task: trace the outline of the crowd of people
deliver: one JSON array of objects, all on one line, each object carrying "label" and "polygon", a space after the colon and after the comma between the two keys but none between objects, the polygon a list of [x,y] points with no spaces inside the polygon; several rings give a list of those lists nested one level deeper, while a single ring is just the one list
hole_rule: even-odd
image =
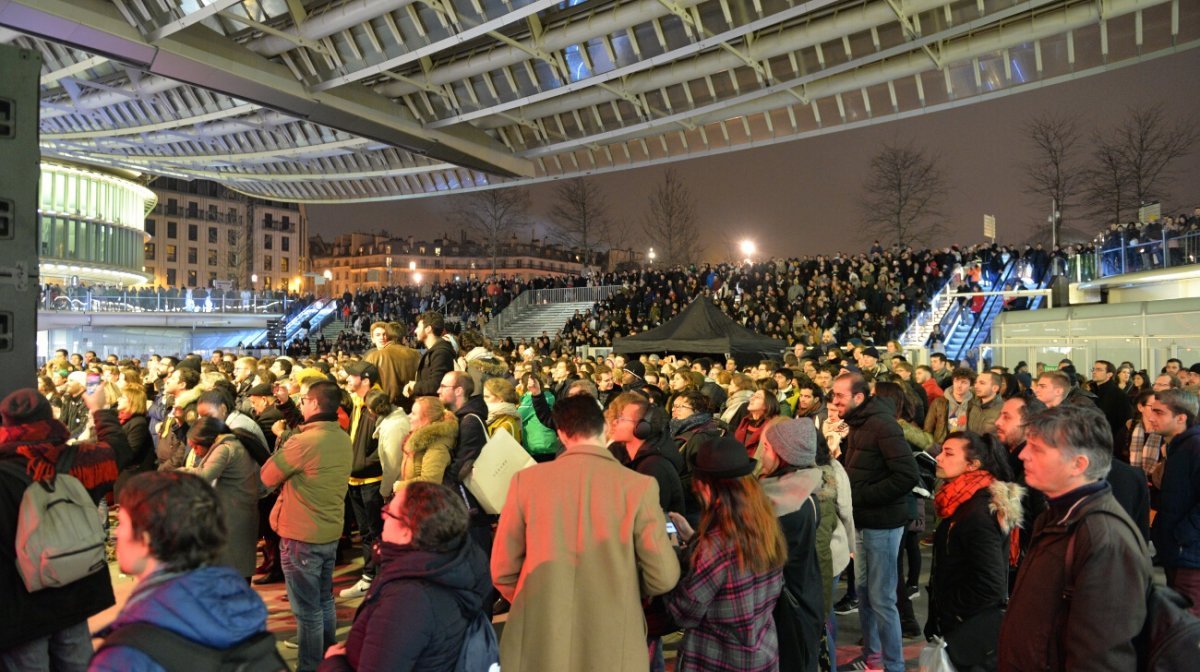
[{"label": "crowd of people", "polygon": [[[493,344],[473,328],[451,337],[446,318],[429,304],[399,302],[358,296],[374,317],[406,315],[412,322],[378,319],[367,328],[373,347],[365,353],[252,358],[233,353],[140,359],[60,351],[39,371],[37,389],[18,390],[0,402],[0,553],[8,559],[0,575],[10,606],[1,617],[0,659],[7,669],[165,669],[192,654],[281,663],[255,586],[283,583],[296,622],[297,670],[427,670],[484,669],[495,661],[505,670],[665,670],[664,641],[678,637],[674,670],[831,670],[837,667],[838,618],[857,613],[863,636],[857,669],[903,670],[905,639],[942,639],[956,669],[1134,669],[1152,575],[1150,541],[1173,589],[1200,603],[1200,430],[1196,421],[1200,366],[1173,359],[1156,373],[1099,360],[1081,377],[1070,360],[973,372],[935,352],[928,365],[909,363],[894,340],[877,347],[862,333],[824,322],[787,334],[794,347],[762,362],[663,355],[589,357]],[[106,524],[115,505],[115,561],[138,585],[93,652],[86,620],[116,602],[105,563],[71,567],[54,586],[32,584],[15,543],[32,483],[61,484],[75,478],[95,526]],[[952,268],[955,262],[902,256],[869,270],[862,261],[813,261],[814,278],[779,292],[766,272],[748,271],[706,289],[714,268],[688,278],[668,272],[642,275],[618,311],[632,320],[696,292],[711,291],[736,312],[755,296],[771,324],[772,300],[816,307],[847,287],[881,287],[929,267]],[[487,445],[504,439],[518,442],[534,465],[512,475],[502,507],[486,504],[474,465]],[[363,600],[345,641],[336,641],[336,601]],[[335,594],[334,568],[351,564],[357,582]],[[921,541],[932,543],[933,566],[921,572]],[[507,611],[497,648],[489,620]],[[643,291],[659,297],[643,309],[628,301]],[[489,290],[449,300],[484,302]],[[922,589],[929,597],[924,615],[915,603]],[[804,279],[799,265],[783,274]]]},{"label": "crowd of people", "polygon": [[1101,274],[1105,276],[1194,263],[1200,253],[1200,214],[1168,216],[1146,222],[1115,223],[1097,235],[1092,248],[1099,251]]},{"label": "crowd of people", "polygon": [[83,284],[62,285],[47,283],[39,286],[39,309],[48,310],[141,312],[146,311],[185,312],[266,312],[290,313],[312,302],[314,297],[281,290],[257,290],[214,287],[172,287],[150,286],[134,287],[125,285]]}]

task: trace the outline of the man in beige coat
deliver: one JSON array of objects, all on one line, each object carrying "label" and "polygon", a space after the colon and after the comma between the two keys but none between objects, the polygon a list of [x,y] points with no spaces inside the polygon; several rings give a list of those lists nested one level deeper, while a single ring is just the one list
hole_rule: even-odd
[{"label": "man in beige coat", "polygon": [[642,598],[666,593],[676,584],[681,570],[668,537],[655,479],[624,468],[605,448],[604,418],[593,398],[584,396],[561,399],[553,409],[558,437],[567,450],[558,459],[518,472],[512,479],[495,538],[490,569],[497,590],[513,604],[501,640],[501,667],[505,672],[540,671],[573,672],[643,672],[649,669],[646,626],[641,604]]}]

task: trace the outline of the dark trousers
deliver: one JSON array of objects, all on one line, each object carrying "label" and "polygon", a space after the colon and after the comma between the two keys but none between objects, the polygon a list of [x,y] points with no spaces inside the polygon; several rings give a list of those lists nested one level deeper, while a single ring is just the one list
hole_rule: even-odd
[{"label": "dark trousers", "polygon": [[376,571],[373,555],[373,546],[381,537],[383,525],[381,512],[383,501],[378,482],[361,485],[351,485],[347,490],[357,525],[362,539],[362,549],[364,561],[363,578],[373,579]]},{"label": "dark trousers", "polygon": [[258,500],[259,514],[259,533],[264,542],[263,556],[264,560],[264,573],[276,576],[282,576],[282,570],[279,553],[280,537],[270,526],[270,514],[278,498],[278,494],[274,493]]}]

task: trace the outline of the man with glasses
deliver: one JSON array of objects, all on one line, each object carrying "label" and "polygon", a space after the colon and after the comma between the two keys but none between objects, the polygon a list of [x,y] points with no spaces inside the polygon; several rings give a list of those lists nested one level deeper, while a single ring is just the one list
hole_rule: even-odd
[{"label": "man with glasses", "polygon": [[318,382],[311,385],[299,401],[299,408],[305,420],[299,431],[289,436],[261,469],[261,481],[269,489],[282,488],[271,514],[271,526],[279,534],[281,562],[289,603],[298,623],[299,672],[315,671],[327,647],[335,643],[336,616],[332,592],[334,567],[344,519],[344,504],[352,462],[352,449],[349,435],[338,424],[337,412],[341,399],[340,389],[333,382]]},{"label": "man with glasses", "polygon": [[[658,418],[648,417],[652,411],[649,402],[644,396],[634,393],[623,393],[615,397],[605,412],[607,435],[611,442],[608,447],[613,456],[624,465],[640,473],[655,478],[659,486],[659,502],[664,514],[672,511],[686,515],[685,493],[680,476],[681,461],[676,454],[673,462],[670,454],[660,450],[659,445],[664,437],[660,409]],[[644,418],[648,423],[641,432],[637,428]],[[659,425],[656,429],[654,420]]]}]

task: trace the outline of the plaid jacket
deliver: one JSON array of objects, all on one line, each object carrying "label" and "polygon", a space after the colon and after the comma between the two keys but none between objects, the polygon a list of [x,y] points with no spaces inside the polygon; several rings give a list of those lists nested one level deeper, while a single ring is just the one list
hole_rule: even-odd
[{"label": "plaid jacket", "polygon": [[666,598],[667,608],[685,632],[679,649],[676,672],[700,670],[708,672],[762,672],[778,670],[778,642],[772,612],[783,586],[782,570],[778,568],[760,576],[738,569],[735,555],[725,543],[716,542],[693,557],[693,567]]}]

